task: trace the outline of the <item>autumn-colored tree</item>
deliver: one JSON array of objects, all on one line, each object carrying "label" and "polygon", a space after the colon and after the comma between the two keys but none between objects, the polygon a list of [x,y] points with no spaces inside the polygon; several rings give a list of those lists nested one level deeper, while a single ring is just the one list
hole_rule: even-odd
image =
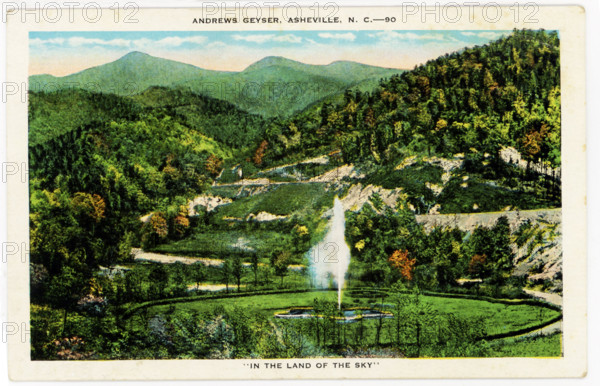
[{"label": "autumn-colored tree", "polygon": [[91,351],[85,351],[85,343],[83,339],[74,335],[73,337],[68,337],[58,340],[54,340],[52,343],[58,359],[65,360],[83,360],[92,358],[93,352]]},{"label": "autumn-colored tree", "polygon": [[522,139],[523,147],[525,151],[525,155],[532,161],[535,157],[539,157],[544,142],[548,132],[548,128],[544,123],[539,130],[530,130]]},{"label": "autumn-colored tree", "polygon": [[211,154],[206,161],[205,166],[206,170],[212,175],[215,176],[219,174],[220,173],[223,162],[223,161],[213,154]]},{"label": "autumn-colored tree", "polygon": [[91,218],[96,222],[99,222],[104,216],[105,209],[106,205],[104,199],[100,196],[96,194],[90,194],[82,192],[76,192],[72,200],[72,203],[75,210],[80,212]]},{"label": "autumn-colored tree", "polygon": [[189,220],[186,216],[179,215],[174,218],[173,223],[174,221],[174,229],[178,234],[182,234],[184,233],[186,228],[189,227]]},{"label": "autumn-colored tree", "polygon": [[262,164],[263,159],[268,146],[268,142],[265,140],[263,140],[258,147],[255,152],[252,160],[253,160],[254,164],[258,166]]},{"label": "autumn-colored tree", "polygon": [[183,206],[180,206],[179,211],[173,219],[173,232],[178,236],[183,236],[189,227],[190,223],[189,219],[187,216],[187,207]]},{"label": "autumn-colored tree", "polygon": [[416,263],[416,259],[409,259],[408,256],[409,252],[406,250],[396,250],[389,258],[388,260],[391,266],[399,271],[403,278],[410,281],[413,277],[413,273],[414,267]]},{"label": "autumn-colored tree", "polygon": [[168,225],[166,220],[163,214],[158,212],[157,212],[152,215],[150,222],[151,222],[151,226],[153,230],[160,238],[165,238],[168,234]]},{"label": "autumn-colored tree", "polygon": [[469,263],[469,269],[468,267],[469,273],[470,273],[479,277],[483,275],[485,271],[486,268],[487,256],[486,254],[476,254],[474,255],[473,255]]}]

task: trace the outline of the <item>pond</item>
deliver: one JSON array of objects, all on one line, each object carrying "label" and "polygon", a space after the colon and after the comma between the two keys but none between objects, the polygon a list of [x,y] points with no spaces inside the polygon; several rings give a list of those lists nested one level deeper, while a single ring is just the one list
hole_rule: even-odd
[{"label": "pond", "polygon": [[[364,319],[389,318],[393,318],[394,316],[391,312],[374,309],[364,308],[351,308],[341,310],[341,315],[335,316],[336,320],[349,322]],[[276,313],[274,318],[285,319],[298,319],[315,317],[314,309],[308,307],[303,307],[299,308],[291,308],[286,311]],[[322,319],[323,315],[316,315]]]}]

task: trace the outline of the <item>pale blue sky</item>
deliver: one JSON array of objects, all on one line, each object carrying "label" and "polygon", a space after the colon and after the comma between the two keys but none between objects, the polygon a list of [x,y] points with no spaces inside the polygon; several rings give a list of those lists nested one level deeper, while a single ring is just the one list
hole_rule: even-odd
[{"label": "pale blue sky", "polygon": [[181,31],[81,32],[30,32],[30,74],[48,73],[61,76],[115,60],[131,51],[140,51],[156,56],[192,64],[202,68],[218,70],[239,71],[266,56],[283,56],[287,58],[313,64],[327,64],[337,60],[348,60],[385,67],[409,69],[430,59],[467,47],[485,44],[511,32],[509,31],[351,31],[238,31],[216,32]]}]

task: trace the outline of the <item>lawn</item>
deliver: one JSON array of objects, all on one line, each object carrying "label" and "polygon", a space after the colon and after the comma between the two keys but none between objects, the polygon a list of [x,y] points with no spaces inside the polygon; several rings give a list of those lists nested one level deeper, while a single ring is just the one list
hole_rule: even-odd
[{"label": "lawn", "polygon": [[[514,331],[534,326],[549,320],[559,315],[559,312],[551,309],[523,304],[510,304],[494,303],[481,300],[458,298],[439,297],[422,295],[421,300],[425,306],[430,306],[432,311],[442,314],[452,314],[460,318],[472,319],[479,318],[483,324],[487,336]],[[230,309],[242,307],[253,313],[260,313],[266,316],[272,315],[277,311],[292,307],[311,306],[314,299],[333,301],[337,302],[337,292],[333,291],[307,292],[289,294],[259,295],[255,296],[219,299],[210,299],[174,304],[175,310],[195,311],[200,313],[209,311],[220,305]],[[343,302],[346,307],[361,306],[368,306],[374,299],[365,298],[360,295],[344,294]],[[149,314],[159,314],[169,312],[173,305],[163,305],[153,307],[149,310]],[[384,298],[384,303],[391,302],[390,298]],[[378,298],[377,303],[382,300]]]},{"label": "lawn", "polygon": [[512,338],[508,338],[496,341],[499,344],[495,344],[493,352],[495,357],[513,357],[517,356],[538,357],[560,357],[562,354],[562,333],[555,333],[551,335],[545,335],[518,339]]}]

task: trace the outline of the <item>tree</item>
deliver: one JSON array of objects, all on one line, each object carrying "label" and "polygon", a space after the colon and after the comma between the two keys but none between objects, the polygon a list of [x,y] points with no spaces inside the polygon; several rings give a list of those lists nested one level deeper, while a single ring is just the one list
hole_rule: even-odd
[{"label": "tree", "polygon": [[[470,260],[468,270],[470,274],[481,280],[489,273],[489,266],[487,263],[487,256],[484,254],[480,255],[475,253]],[[477,292],[479,292],[479,282],[476,286],[477,288]]]},{"label": "tree", "polygon": [[152,269],[149,275],[149,279],[152,284],[151,288],[154,293],[153,295],[158,298],[160,298],[164,295],[165,289],[168,283],[169,275],[166,268],[163,264],[156,264]]},{"label": "tree", "polygon": [[380,211],[383,207],[384,203],[382,198],[380,194],[376,192],[373,192],[369,198],[369,200],[375,210]]},{"label": "tree", "polygon": [[256,166],[260,166],[262,164],[264,156],[268,146],[268,141],[264,140],[263,140],[258,147],[255,152],[253,157],[253,161]]},{"label": "tree", "polygon": [[259,262],[259,257],[258,253],[252,253],[251,258],[251,268],[254,274],[254,284],[256,288],[258,286],[258,282]]},{"label": "tree", "polygon": [[230,282],[233,271],[233,264],[231,260],[229,259],[225,259],[225,260],[222,267],[222,279],[226,286],[226,291],[228,294],[229,290],[229,282]]},{"label": "tree", "polygon": [[421,299],[421,295],[418,291],[406,298],[406,303],[401,314],[396,317],[402,318],[407,326],[412,326],[415,328],[416,350],[416,357],[420,357],[423,346],[427,341],[427,339],[431,340],[431,331],[438,325],[439,319],[438,313],[432,308],[431,304],[423,302]]},{"label": "tree", "polygon": [[210,173],[213,176],[217,176],[220,172],[222,167],[223,161],[213,154],[211,154],[207,159],[205,165],[206,171]]},{"label": "tree", "polygon": [[405,280],[410,281],[413,279],[413,273],[414,267],[416,263],[416,259],[408,259],[408,250],[396,250],[389,258],[388,260],[391,266],[397,270]]},{"label": "tree", "polygon": [[493,235],[492,243],[494,248],[493,261],[496,269],[501,272],[506,272],[511,270],[513,266],[513,255],[511,247],[511,238],[509,221],[506,216],[500,216],[491,231]]},{"label": "tree", "polygon": [[232,275],[236,278],[237,284],[237,289],[238,293],[240,291],[241,279],[243,275],[243,268],[242,261],[241,257],[237,254],[235,255],[234,255],[232,263],[231,270]]},{"label": "tree", "polygon": [[63,326],[62,333],[65,333],[67,322],[67,313],[74,308],[86,288],[86,282],[84,277],[69,266],[65,266],[61,271],[61,273],[53,278],[52,279],[49,286],[48,297],[53,305],[55,307],[64,309],[63,320]]},{"label": "tree", "polygon": [[105,210],[106,206],[105,202],[103,198],[96,194],[90,194],[81,192],[77,192],[74,196],[72,200],[74,210],[83,214],[91,218],[96,223],[100,222],[105,216]]},{"label": "tree", "polygon": [[203,263],[198,262],[194,264],[193,263],[192,269],[193,267],[192,276],[193,274],[193,279],[197,286],[197,290],[199,287],[200,283],[204,280],[205,276],[205,269]]},{"label": "tree", "polygon": [[275,275],[281,277],[281,286],[283,286],[283,278],[287,275],[288,267],[291,257],[291,253],[289,250],[285,250],[278,253],[275,258],[273,262],[273,266],[275,271]]}]

